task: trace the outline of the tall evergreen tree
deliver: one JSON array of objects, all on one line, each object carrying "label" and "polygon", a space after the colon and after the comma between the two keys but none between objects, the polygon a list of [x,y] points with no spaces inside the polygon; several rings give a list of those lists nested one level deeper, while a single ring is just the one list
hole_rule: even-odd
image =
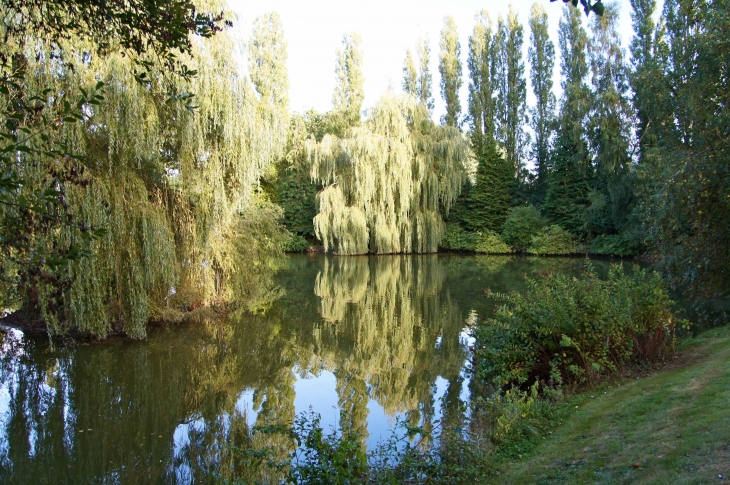
[{"label": "tall evergreen tree", "polygon": [[339,115],[346,126],[359,126],[361,119],[361,111],[364,98],[364,78],[362,70],[363,60],[363,53],[361,48],[362,38],[355,32],[343,35],[342,48],[337,50],[337,58],[335,71],[337,79],[333,99],[333,111]]},{"label": "tall evergreen tree", "polygon": [[522,55],[522,47],[524,40],[524,28],[520,23],[511,5],[506,21],[500,19],[498,23],[499,36],[500,64],[498,71],[499,81],[499,91],[497,109],[497,139],[504,148],[507,161],[511,163],[515,174],[521,174],[523,165],[524,151],[527,141],[527,134],[525,130],[525,125],[527,121],[525,64]]},{"label": "tall evergreen tree", "polygon": [[560,224],[563,228],[577,233],[584,231],[588,202],[589,182],[592,172],[586,139],[585,124],[590,105],[590,92],[586,84],[588,65],[586,59],[587,35],[582,25],[582,17],[579,10],[566,5],[559,26],[559,44],[561,55],[561,71],[563,94],[558,124],[558,133],[553,145],[551,156],[552,170],[548,177],[548,186],[543,210],[552,222]]},{"label": "tall evergreen tree", "polygon": [[532,6],[529,22],[531,34],[528,55],[530,66],[530,76],[532,87],[536,100],[535,105],[531,111],[531,124],[534,134],[534,138],[531,151],[531,156],[536,169],[536,177],[534,195],[535,202],[543,203],[547,187],[547,177],[549,166],[550,146],[555,126],[555,108],[556,100],[552,90],[555,53],[554,45],[549,36],[548,29],[548,17],[543,5],[536,3]]},{"label": "tall evergreen tree", "polygon": [[493,138],[486,138],[481,148],[481,153],[477,154],[479,163],[477,168],[476,183],[471,189],[468,202],[469,212],[464,218],[466,229],[472,231],[481,231],[490,230],[496,232],[500,232],[512,202],[513,189],[515,182],[514,171],[511,163],[507,161],[501,149]]},{"label": "tall evergreen tree", "polygon": [[441,94],[446,104],[446,113],[442,119],[442,124],[454,127],[459,128],[460,124],[461,107],[459,97],[459,91],[462,85],[462,66],[460,58],[460,44],[458,38],[458,34],[455,22],[451,15],[444,18],[444,25],[441,32],[439,68],[441,79],[440,83],[441,89]]}]

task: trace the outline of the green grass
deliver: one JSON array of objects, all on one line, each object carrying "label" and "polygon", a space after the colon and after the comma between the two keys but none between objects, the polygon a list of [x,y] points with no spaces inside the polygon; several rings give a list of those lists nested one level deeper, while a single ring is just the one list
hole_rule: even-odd
[{"label": "green grass", "polygon": [[652,372],[645,377],[620,380],[572,397],[558,407],[561,423],[522,459],[513,459],[500,463],[500,475],[489,479],[487,483],[524,484],[687,484],[730,483],[730,327],[722,327],[704,333],[681,344],[678,358],[661,370]]}]

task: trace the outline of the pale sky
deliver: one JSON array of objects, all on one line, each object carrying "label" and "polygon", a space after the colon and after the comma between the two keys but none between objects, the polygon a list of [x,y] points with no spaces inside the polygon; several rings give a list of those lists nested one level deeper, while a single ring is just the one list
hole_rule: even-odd
[{"label": "pale sky", "polygon": [[[414,48],[419,36],[429,36],[431,51],[430,65],[432,74],[435,105],[434,119],[438,120],[445,108],[440,96],[438,66],[439,38],[444,16],[454,16],[460,38],[462,63],[464,67],[464,79],[461,97],[462,111],[466,111],[467,91],[466,60],[468,52],[468,38],[474,26],[474,17],[481,8],[489,11],[494,23],[500,14],[506,17],[510,2],[463,0],[458,1],[434,0],[266,0],[253,2],[249,0],[229,0],[231,7],[239,16],[235,26],[243,38],[250,33],[252,21],[259,15],[274,11],[279,13],[283,23],[288,52],[288,69],[290,84],[290,107],[292,112],[303,112],[310,108],[325,111],[331,109],[335,78],[335,54],[345,33],[355,31],[363,38],[365,89],[364,109],[372,107],[388,88],[401,92],[402,69],[407,48]],[[556,94],[559,89],[559,58],[557,32],[563,2],[544,0],[513,0],[512,3],[525,30],[524,54],[526,58],[529,41],[528,17],[531,6],[536,1],[543,3],[549,16],[549,27],[556,51]],[[631,25],[629,0],[620,0],[620,30],[625,51],[633,34]],[[525,60],[528,79],[528,105],[533,98],[529,81],[529,66]],[[586,29],[588,19],[583,16]]]}]

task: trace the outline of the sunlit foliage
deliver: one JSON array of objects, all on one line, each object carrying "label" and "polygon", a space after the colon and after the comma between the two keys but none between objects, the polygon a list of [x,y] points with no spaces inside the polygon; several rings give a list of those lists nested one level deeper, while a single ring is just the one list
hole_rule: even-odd
[{"label": "sunlit foliage", "polygon": [[[90,257],[71,263],[64,274],[62,292],[18,268],[20,290],[29,308],[37,307],[51,334],[71,331],[103,337],[115,330],[137,338],[145,336],[147,321],[157,308],[174,304],[181,310],[231,299],[229,282],[244,270],[269,263],[261,259],[240,265],[241,248],[238,237],[250,221],[243,216],[255,200],[255,185],[263,170],[282,154],[288,121],[285,68],[280,67],[286,55],[277,16],[269,16],[256,22],[249,69],[253,84],[241,75],[233,56],[234,44],[228,33],[193,41],[191,55],[183,60],[197,71],[191,81],[152,73],[142,83],[136,78],[133,61],[120,53],[96,54],[89,43],[76,39],[62,40],[57,51],[28,34],[21,42],[25,49],[17,53],[27,65],[24,89],[51,105],[66,102],[77,86],[92,87],[101,79],[105,84],[103,103],[82,105],[83,118],[65,125],[58,136],[84,158],[74,160],[18,155],[19,168],[29,182],[19,192],[53,184],[59,166],[80,174],[84,183],[65,183],[67,210],[82,226],[104,228],[104,235],[91,243]],[[56,231],[36,235],[49,246],[72,244],[75,235],[73,227],[63,226]],[[256,226],[261,237],[275,237],[275,216]],[[187,106],[174,99],[195,91],[194,106]],[[208,8],[221,10],[221,5],[211,4]]]},{"label": "sunlit foliage", "polygon": [[429,118],[427,109],[413,97],[396,97],[387,93],[381,100],[362,127],[353,128],[343,139],[328,134],[318,143],[309,139],[307,147],[312,165],[312,178],[325,186],[318,196],[318,213],[314,220],[315,231],[326,248],[340,254],[435,252],[444,232],[444,225],[439,209],[448,210],[460,191],[471,152],[467,141],[453,128],[436,126]]}]

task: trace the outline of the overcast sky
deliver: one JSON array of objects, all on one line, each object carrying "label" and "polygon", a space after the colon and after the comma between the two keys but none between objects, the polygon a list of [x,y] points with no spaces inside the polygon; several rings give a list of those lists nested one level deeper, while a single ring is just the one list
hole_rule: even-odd
[{"label": "overcast sky", "polygon": [[[364,108],[372,107],[386,89],[401,90],[402,67],[407,49],[414,47],[420,36],[428,36],[432,50],[430,63],[434,83],[433,88],[436,104],[434,118],[438,118],[444,111],[444,104],[440,97],[438,68],[439,36],[446,14],[454,17],[460,37],[462,62],[465,68],[468,49],[468,38],[473,29],[475,15],[481,8],[489,11],[494,23],[500,14],[506,17],[510,2],[463,0],[371,0],[365,1],[347,0],[229,0],[231,6],[238,16],[235,28],[244,37],[249,34],[254,17],[275,10],[282,18],[288,51],[288,70],[290,82],[290,107],[293,112],[303,112],[310,108],[325,111],[331,109],[335,77],[335,51],[341,44],[343,33],[355,31],[363,38],[365,89]],[[544,4],[549,16],[549,29],[558,55],[557,35],[558,23],[563,5],[563,1],[536,0]],[[632,35],[629,0],[619,0],[621,14],[620,27],[624,48],[627,49]],[[535,0],[514,0],[512,3],[525,30],[525,58],[529,41],[529,27],[527,23],[530,9]],[[461,98],[462,110],[466,110],[466,87],[469,82],[465,72]],[[559,59],[555,58],[556,85],[559,73]],[[532,101],[528,70],[528,105]],[[586,28],[588,19],[584,17]]]}]

